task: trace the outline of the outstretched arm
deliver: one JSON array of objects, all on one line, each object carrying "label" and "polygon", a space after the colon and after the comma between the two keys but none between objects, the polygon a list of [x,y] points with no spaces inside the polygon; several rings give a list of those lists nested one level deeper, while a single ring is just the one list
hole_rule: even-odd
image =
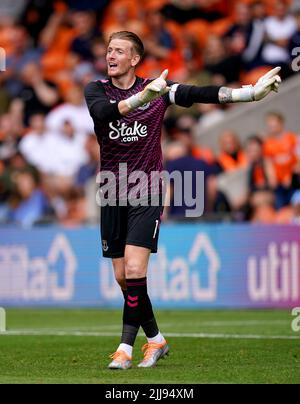
[{"label": "outstretched arm", "polygon": [[281,82],[281,78],[278,74],[282,68],[276,67],[265,75],[259,79],[255,86],[245,86],[239,89],[233,89],[225,87],[221,87],[219,91],[219,97],[220,103],[226,103],[245,102],[258,101],[264,98],[272,91],[278,92],[279,86]]},{"label": "outstretched arm", "polygon": [[156,79],[151,82],[140,92],[118,103],[111,104],[106,95],[100,83],[93,82],[88,85],[85,90],[85,94],[86,100],[91,116],[99,120],[108,122],[117,119],[129,113],[137,108],[158,98],[167,94],[171,103],[184,107],[189,107],[196,103],[227,104],[225,103],[245,102],[258,101],[264,98],[272,91],[277,92],[282,79],[278,74],[282,68],[277,67],[259,79],[255,86],[246,86],[239,89],[235,89],[224,87],[212,86],[202,87],[179,84],[173,84],[169,86],[166,81],[168,70],[166,70]]},{"label": "outstretched arm", "polygon": [[264,98],[272,91],[277,91],[281,82],[281,78],[278,74],[281,68],[277,67],[259,79],[255,86],[246,86],[236,89],[225,87],[211,86],[203,87],[179,84],[172,84],[169,94],[170,102],[183,107],[189,107],[196,103],[205,103],[220,104],[258,101]]}]

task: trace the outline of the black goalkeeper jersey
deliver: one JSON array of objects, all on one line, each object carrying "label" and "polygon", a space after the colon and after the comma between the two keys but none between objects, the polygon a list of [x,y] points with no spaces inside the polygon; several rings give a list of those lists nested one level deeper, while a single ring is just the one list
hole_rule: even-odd
[{"label": "black goalkeeper jersey", "polygon": [[[133,179],[136,172],[144,172],[149,182],[144,184],[141,192],[145,194],[160,192],[160,188],[150,187],[151,172],[161,172],[163,168],[161,142],[161,130],[165,112],[172,102],[172,97],[175,104],[187,107],[191,106],[194,102],[219,103],[218,97],[219,87],[200,87],[180,85],[167,81],[168,85],[173,87],[173,95],[168,94],[140,107],[123,117],[119,112],[118,103],[143,90],[152,80],[137,77],[135,82],[131,88],[124,90],[113,85],[111,80],[102,80],[89,83],[85,90],[86,101],[92,118],[94,122],[95,131],[101,151],[101,171],[108,171],[114,174],[118,185],[121,183],[120,164],[126,169],[127,181],[131,175]],[[119,188],[119,196],[125,196],[128,190]]]}]

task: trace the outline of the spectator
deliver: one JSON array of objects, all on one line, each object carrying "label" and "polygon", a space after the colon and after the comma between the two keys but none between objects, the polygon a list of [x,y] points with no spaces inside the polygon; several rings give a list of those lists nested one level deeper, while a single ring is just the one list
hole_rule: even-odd
[{"label": "spectator", "polygon": [[91,10],[96,11],[100,14],[103,13],[103,12],[109,1],[110,0],[86,0],[83,2],[80,0],[68,0],[68,3],[71,9],[81,11]]},{"label": "spectator", "polygon": [[281,73],[285,76],[289,75],[289,69],[288,65],[290,60],[289,49],[289,41],[295,33],[297,29],[295,17],[288,14],[288,7],[285,1],[281,0],[276,0],[274,7],[274,14],[266,19],[265,23],[265,27],[267,38],[267,42],[264,47],[262,52],[262,56],[265,63],[274,66],[274,67],[280,65],[283,69]]},{"label": "spectator", "polygon": [[73,85],[69,90],[66,95],[65,103],[62,104],[49,113],[46,119],[46,124],[49,129],[54,132],[60,132],[66,121],[71,122],[76,132],[80,132],[86,134],[94,133],[94,127],[93,122],[87,110],[81,85]]},{"label": "spectator", "polygon": [[247,197],[247,180],[246,171],[248,163],[246,154],[242,148],[237,134],[229,129],[223,132],[220,138],[220,152],[216,159],[213,172],[217,175],[213,178],[215,183],[210,187],[212,194],[211,199],[214,200],[214,211],[219,214],[223,214],[235,211],[236,212],[241,211],[244,207]]},{"label": "spectator", "polygon": [[52,142],[52,134],[47,131],[45,124],[45,115],[41,113],[38,113],[31,116],[29,122],[31,130],[23,137],[19,145],[19,150],[29,163],[35,167],[43,173],[47,172],[49,169],[49,162],[51,159],[51,152],[53,152],[50,146]]},{"label": "spectator", "polygon": [[22,88],[22,81],[21,77],[24,67],[30,63],[39,63],[41,56],[41,49],[32,48],[30,45],[30,38],[27,32],[23,27],[19,26],[12,26],[10,35],[8,35],[9,39],[7,44],[9,51],[7,52],[7,56],[6,71],[0,74],[4,76],[5,83],[5,87],[10,95],[12,97],[16,97],[20,92]]},{"label": "spectator", "polygon": [[93,63],[96,74],[99,76],[99,79],[105,78],[107,70],[106,55],[106,47],[104,39],[101,37],[97,37],[93,42],[92,47],[93,59]]},{"label": "spectator", "polygon": [[214,156],[211,150],[207,147],[198,143],[196,144],[193,134],[195,126],[196,126],[197,120],[189,115],[185,114],[177,119],[175,131],[173,135],[173,139],[184,143],[191,152],[192,156],[197,159],[205,161],[209,165],[214,164]]},{"label": "spectator", "polygon": [[26,162],[24,158],[19,152],[15,154],[7,160],[5,166],[1,160],[0,163],[0,212],[0,221],[8,221],[9,207],[8,202],[12,195],[15,189],[14,179],[15,177],[15,173],[26,170],[33,170],[33,168]]},{"label": "spectator", "polygon": [[11,114],[8,113],[0,116],[0,160],[4,161],[8,160],[16,154],[18,146],[19,141],[22,134],[22,129],[18,126],[18,122],[13,121],[13,118]]},{"label": "spectator", "polygon": [[92,61],[93,59],[92,47],[94,38],[100,35],[99,31],[96,24],[96,16],[94,12],[90,11],[74,11],[71,18],[72,24],[76,32],[76,36],[73,41],[71,45],[71,52],[77,56],[79,62],[80,60],[87,61]]},{"label": "spectator", "polygon": [[251,14],[249,6],[243,3],[238,3],[235,8],[235,20],[233,24],[225,35],[224,37],[227,50],[232,55],[241,55],[245,50],[249,41],[250,36],[252,28],[251,18]]},{"label": "spectator", "polygon": [[297,29],[296,31],[291,38],[289,44],[289,48],[290,54],[292,57],[292,52],[295,48],[299,48],[300,46],[300,3],[297,3],[292,9],[293,14],[296,20]]},{"label": "spectator", "polygon": [[99,190],[96,177],[98,172],[100,171],[100,151],[96,137],[97,136],[91,135],[86,139],[85,148],[89,156],[89,160],[87,163],[80,167],[79,171],[77,174],[75,184],[78,189],[84,190],[85,195],[86,199],[86,218],[90,223],[94,223],[99,221],[100,217],[100,210],[96,200],[95,196]]},{"label": "spectator", "polygon": [[248,179],[248,188],[249,192],[248,197],[248,203],[245,203],[245,218],[250,218],[254,215],[257,221],[261,211],[274,211],[274,192],[277,186],[276,173],[273,164],[270,159],[264,157],[263,149],[264,145],[262,139],[255,135],[248,138],[246,145],[246,153],[249,166]]},{"label": "spectator", "polygon": [[48,204],[45,196],[39,187],[39,178],[37,173],[33,173],[27,169],[15,174],[14,178],[15,184],[15,191],[10,200],[10,208],[9,219],[13,222],[27,227],[32,225],[43,217],[47,212],[48,208]]},{"label": "spectator", "polygon": [[23,11],[20,21],[27,29],[29,34],[33,38],[35,46],[38,46],[39,36],[41,32],[46,25],[50,16],[52,15],[58,3],[57,1],[39,0],[26,0],[26,7]]},{"label": "spectator", "polygon": [[222,12],[215,10],[210,10],[201,4],[199,5],[193,0],[179,1],[181,2],[175,1],[168,2],[161,10],[164,16],[168,19],[170,19],[182,24],[195,19],[204,19],[208,21],[214,21],[219,19],[223,17]]},{"label": "spectator", "polygon": [[238,136],[236,133],[230,130],[225,130],[220,138],[220,147],[221,151],[217,158],[217,169],[220,173],[234,170],[240,168],[245,168],[247,165],[247,159],[244,151],[242,150]]},{"label": "spectator", "polygon": [[215,125],[224,119],[225,114],[224,110],[221,109],[219,105],[211,104],[199,104],[198,107],[199,112],[201,113],[201,117],[199,119],[197,129],[197,131],[200,135],[202,131],[207,129]]},{"label": "spectator", "polygon": [[163,16],[160,12],[156,11],[151,11],[147,16],[147,22],[148,34],[146,40],[144,41],[145,47],[146,52],[150,55],[158,59],[166,59],[169,57],[169,53],[175,46],[172,36],[166,27],[165,21]]},{"label": "spectator", "polygon": [[[170,206],[165,213],[165,218],[184,218],[187,209],[196,209],[196,203],[192,206],[187,205],[186,197],[184,190],[187,185],[187,180],[184,175],[184,172],[190,172],[192,175],[191,179],[192,183],[188,185],[192,188],[192,198],[198,197],[198,192],[200,184],[197,184],[196,179],[196,172],[204,172],[205,180],[205,190],[201,190],[201,195],[207,196],[207,183],[212,171],[211,167],[203,160],[197,159],[192,156],[192,140],[189,146],[187,142],[177,141],[169,145],[166,152],[168,159],[165,168],[170,175],[175,172],[179,172],[181,174],[182,182],[182,190],[175,188],[173,184],[171,184],[171,188],[167,190],[167,201],[170,200]],[[176,206],[176,201],[182,201],[182,206]],[[207,199],[206,201],[207,205],[209,202]]]},{"label": "spectator", "polygon": [[142,64],[138,71],[138,75],[154,76],[166,66],[172,66],[172,70],[170,73],[172,79],[177,80],[178,74],[181,74],[182,68],[184,67],[183,58],[183,53],[176,46],[175,39],[173,35],[166,25],[165,19],[161,13],[157,11],[148,11],[145,18],[145,23],[144,34],[145,56]]},{"label": "spectator", "polygon": [[240,69],[241,69],[239,56],[233,55],[229,55],[226,50],[222,41],[218,36],[212,35],[208,38],[207,44],[204,50],[204,66],[205,70],[211,74],[213,83],[217,85],[224,85],[227,83],[235,83],[239,81]]},{"label": "spectator", "polygon": [[76,176],[81,166],[86,164],[88,160],[88,156],[86,150],[84,149],[85,135],[76,131],[70,122],[66,121],[63,126],[62,130],[59,132],[53,132],[47,137],[46,148],[48,155],[46,162],[43,168],[43,175],[42,179],[44,188],[55,212],[59,218],[65,211],[65,205],[64,198],[73,188],[76,180]]},{"label": "spectator", "polygon": [[268,191],[259,192],[254,194],[250,200],[250,222],[258,224],[270,225],[275,223],[277,219],[277,215],[275,207],[275,201],[274,194]]},{"label": "spectator", "polygon": [[43,113],[47,114],[59,101],[59,96],[56,85],[52,82],[44,80],[42,76],[40,67],[34,63],[28,63],[23,69],[21,74],[22,86],[18,96],[24,103],[24,122],[26,126],[28,126],[30,117],[34,114],[39,113]]},{"label": "spectator", "polygon": [[93,64],[89,62],[83,62],[79,64],[78,64],[74,70],[73,72],[73,76],[74,82],[83,88],[90,82],[95,80],[96,78],[96,73]]},{"label": "spectator", "polygon": [[292,196],[290,205],[284,207],[284,208],[280,209],[278,213],[277,214],[276,223],[281,224],[287,225],[291,224],[296,225],[300,225],[300,193],[299,189],[295,192],[294,192]]},{"label": "spectator", "polygon": [[27,134],[22,140],[20,144],[20,149],[29,162],[37,168],[41,173],[44,187],[51,199],[57,195],[64,194],[64,189],[67,190],[74,184],[76,174],[82,165],[86,164],[88,157],[87,153],[84,149],[85,135],[75,131],[74,127],[67,120],[64,124],[60,132],[48,131],[45,125],[44,115],[38,114],[31,118],[31,125],[32,131]]},{"label": "spectator", "polygon": [[246,153],[249,166],[249,189],[251,193],[263,191],[274,191],[277,186],[277,182],[275,170],[272,161],[264,156],[264,150],[263,141],[257,136],[252,136],[247,140],[246,149]]},{"label": "spectator", "polygon": [[64,226],[72,227],[84,224],[86,221],[86,210],[84,194],[81,190],[75,188],[71,188],[66,194],[64,198],[65,209],[63,213],[59,218],[59,223]]},{"label": "spectator", "polygon": [[[57,8],[54,13],[50,15],[49,20],[39,35],[39,45],[43,50],[43,54],[41,64],[42,64],[43,74],[49,79],[61,82],[62,80],[67,81],[68,75],[72,74],[71,70],[75,67],[78,61],[70,51],[72,42],[76,36],[76,32],[71,25],[71,19],[69,11],[63,8]],[[59,84],[63,87],[61,83]]]},{"label": "spectator", "polygon": [[51,144],[49,141],[48,146],[53,153],[52,160],[52,167],[49,167],[49,172],[55,175],[64,176],[74,178],[80,167],[88,161],[88,156],[86,150],[84,149],[84,145],[86,138],[84,134],[77,131],[70,121],[65,121],[61,132],[54,133],[51,137]]},{"label": "spectator", "polygon": [[289,132],[285,129],[285,119],[279,112],[270,112],[266,117],[266,135],[264,149],[265,156],[271,159],[274,165],[277,179],[278,186],[276,190],[276,207],[279,208],[289,204],[291,195],[291,184],[293,172],[299,159],[298,152],[298,138],[295,133]]},{"label": "spectator", "polygon": [[265,19],[267,14],[266,11],[266,4],[262,1],[256,1],[250,5],[251,9],[252,19],[249,34],[248,32],[246,47],[242,53],[242,57],[243,65],[246,70],[250,70],[264,65],[264,63],[261,56],[264,43],[265,35]]},{"label": "spectator", "polygon": [[89,160],[82,166],[80,168],[77,174],[76,185],[79,187],[83,187],[90,179],[95,177],[98,172],[100,168],[99,164],[100,160],[100,150],[96,138],[93,134],[87,137],[85,144],[85,150],[87,151]]},{"label": "spectator", "polygon": [[[87,82],[106,77],[106,50],[105,41],[111,31],[126,29],[144,36],[147,51],[138,73],[150,77],[161,73],[164,67],[170,67],[170,80],[202,86],[211,85],[229,85],[233,87],[252,82],[257,71],[247,71],[266,64],[261,52],[271,53],[270,63],[278,63],[272,52],[285,55],[295,47],[300,47],[300,23],[298,1],[291,10],[295,17],[289,15],[282,1],[274,1],[266,14],[265,0],[246,0],[246,6],[237,1],[211,0],[171,0],[134,2],[130,0],[88,0],[84,2],[76,0],[2,0],[0,6],[0,46],[5,49],[7,70],[0,73],[0,220],[7,220],[9,211],[8,199],[18,207],[22,198],[13,191],[15,173],[33,169],[27,165],[32,163],[40,173],[42,186],[61,223],[82,222],[98,220],[99,210],[95,203],[95,175],[98,169],[99,148],[95,137],[89,135],[94,132],[93,123],[88,113],[83,96],[83,88]],[[194,104],[188,117],[179,106],[169,108],[163,136],[165,140],[164,159],[168,165],[177,160],[180,168],[185,160],[192,168],[205,163],[209,174],[206,182],[207,206],[208,211],[223,191],[224,197],[215,204],[218,212],[240,209],[219,185],[220,173],[228,179],[224,187],[238,194],[235,185],[250,183],[252,194],[263,203],[252,202],[257,221],[274,214],[274,207],[285,206],[281,211],[281,220],[285,220],[283,213],[292,209],[288,203],[293,192],[300,188],[300,172],[299,145],[290,148],[290,140],[275,136],[282,150],[278,155],[261,157],[261,143],[251,138],[244,154],[237,139],[228,137],[216,164],[214,155],[198,135],[196,144],[192,134],[224,118],[225,110],[223,106]],[[269,159],[274,163],[277,185],[274,203],[272,194],[273,184]],[[297,158],[290,168],[280,166],[288,154]],[[265,29],[272,34],[266,43],[262,42]],[[247,158],[251,167],[249,179],[247,172]],[[284,76],[290,73],[285,60]],[[297,29],[292,32],[293,20],[297,21]],[[102,12],[107,5],[108,13]]]}]

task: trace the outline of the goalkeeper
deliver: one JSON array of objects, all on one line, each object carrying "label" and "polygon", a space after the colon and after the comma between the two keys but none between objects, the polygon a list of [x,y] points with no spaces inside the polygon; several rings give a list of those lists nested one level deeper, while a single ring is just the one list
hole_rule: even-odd
[{"label": "goalkeeper", "polygon": [[173,83],[167,80],[167,70],[154,80],[137,77],[134,71],[144,55],[143,43],[134,33],[123,31],[112,34],[109,40],[107,51],[107,58],[108,79],[89,83],[85,90],[86,101],[95,126],[95,131],[101,150],[101,171],[109,172],[115,175],[118,192],[115,203],[101,207],[101,232],[103,256],[112,259],[115,277],[124,294],[123,325],[120,345],[111,357],[110,369],[129,369],[132,365],[132,350],[139,328],[143,328],[148,342],[143,346],[144,358],[138,367],[153,367],[161,357],[168,355],[169,347],[158,327],[147,290],[147,271],[150,254],[156,253],[163,206],[160,186],[156,187],[150,182],[140,187],[140,197],[149,198],[149,193],[158,195],[159,203],[151,206],[129,204],[125,205],[119,201],[130,200],[130,189],[124,186],[120,173],[120,164],[127,163],[127,176],[137,171],[145,173],[150,180],[151,172],[162,172],[161,128],[165,112],[172,103],[184,107],[189,107],[194,103],[221,103],[252,102],[261,100],[272,91],[277,92],[281,81],[278,75],[280,68],[275,68],[260,79],[256,85],[235,89],[214,86],[200,87]]}]

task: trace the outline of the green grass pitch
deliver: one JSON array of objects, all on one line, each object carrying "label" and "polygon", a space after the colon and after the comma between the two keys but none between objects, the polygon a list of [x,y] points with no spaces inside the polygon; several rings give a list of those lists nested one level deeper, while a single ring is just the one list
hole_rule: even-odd
[{"label": "green grass pitch", "polygon": [[300,332],[293,332],[291,328],[292,317],[289,311],[184,311],[159,311],[157,315],[162,332],[166,334],[172,352],[167,359],[159,361],[157,367],[152,369],[137,369],[136,365],[142,357],[140,349],[145,342],[145,338],[141,335],[137,339],[134,351],[134,368],[127,371],[110,371],[106,369],[109,362],[108,355],[115,350],[119,342],[121,312],[116,310],[105,310],[87,309],[81,310],[43,309],[7,309],[7,333],[0,336],[0,383],[32,383],[36,384],[49,383],[144,383],[148,384],[161,383],[300,383]]}]

